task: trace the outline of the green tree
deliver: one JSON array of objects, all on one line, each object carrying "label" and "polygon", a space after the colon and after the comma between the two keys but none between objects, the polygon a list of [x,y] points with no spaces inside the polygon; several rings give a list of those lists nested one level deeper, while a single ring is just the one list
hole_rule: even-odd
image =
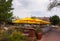
[{"label": "green tree", "polygon": [[59,16],[55,15],[51,17],[50,18],[51,25],[52,24],[54,25],[59,24],[60,18],[59,20]]},{"label": "green tree", "polygon": [[[48,9],[49,10],[50,10],[55,7],[60,6],[60,1],[56,0],[52,1],[54,2],[50,2]],[[51,1],[53,0],[49,0]]]},{"label": "green tree", "polygon": [[30,17],[33,19],[36,19],[36,17],[34,16]]},{"label": "green tree", "polygon": [[8,22],[8,21],[12,16],[13,15],[12,12],[13,8],[11,7],[12,5],[12,0],[0,0],[0,23],[3,22],[1,23],[6,22],[4,23]]}]

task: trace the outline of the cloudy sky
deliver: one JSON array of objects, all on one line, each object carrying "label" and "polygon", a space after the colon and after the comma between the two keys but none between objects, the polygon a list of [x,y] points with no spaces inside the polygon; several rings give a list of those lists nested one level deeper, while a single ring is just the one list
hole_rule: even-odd
[{"label": "cloudy sky", "polygon": [[41,17],[45,16],[48,17],[54,15],[60,15],[59,12],[60,14],[59,10],[60,11],[59,7],[56,7],[54,8],[50,11],[47,10],[49,4],[49,0],[13,0],[13,5],[14,9],[13,12],[14,16],[18,16],[22,18],[25,17],[29,17],[34,16]]}]

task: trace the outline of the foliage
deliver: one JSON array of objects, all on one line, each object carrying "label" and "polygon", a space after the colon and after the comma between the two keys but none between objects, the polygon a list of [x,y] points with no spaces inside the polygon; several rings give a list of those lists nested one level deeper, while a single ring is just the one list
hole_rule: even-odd
[{"label": "foliage", "polygon": [[12,0],[0,0],[0,22],[6,22],[11,18],[13,14],[12,14],[11,10],[13,10],[12,6],[11,8],[12,4]]},{"label": "foliage", "polygon": [[35,41],[37,41],[36,37],[34,40]]},{"label": "foliage", "polygon": [[[29,41],[28,37],[23,35],[22,34],[20,31],[13,30],[15,31],[11,30],[7,30],[9,31],[5,31],[2,33],[0,33],[0,41],[19,41],[24,40],[25,41]],[[10,33],[10,31],[11,31],[11,32]]]},{"label": "foliage", "polygon": [[[48,9],[49,10],[50,10],[55,7],[58,6],[60,6],[60,2],[58,0],[54,0],[53,2],[50,2]],[[52,0],[51,0],[51,1],[52,1]]]},{"label": "foliage", "polygon": [[52,24],[54,25],[59,24],[60,18],[59,20],[59,16],[55,15],[51,17],[50,18],[51,25]]},{"label": "foliage", "polygon": [[19,41],[24,40],[28,41],[28,37],[27,36],[23,36],[20,31],[15,31],[10,35],[9,39],[10,37],[10,41]]},{"label": "foliage", "polygon": [[41,29],[42,28],[37,28],[36,31],[38,32],[42,32]]},{"label": "foliage", "polygon": [[36,17],[34,16],[30,17],[33,19],[36,19]]}]

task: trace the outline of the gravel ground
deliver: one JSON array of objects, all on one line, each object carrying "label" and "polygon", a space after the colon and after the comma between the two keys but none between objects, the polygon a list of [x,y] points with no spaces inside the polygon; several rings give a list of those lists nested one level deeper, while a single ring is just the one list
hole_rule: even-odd
[{"label": "gravel ground", "polygon": [[55,29],[57,30],[53,30],[49,32],[44,35],[43,36],[41,40],[39,41],[60,41],[60,29]]}]

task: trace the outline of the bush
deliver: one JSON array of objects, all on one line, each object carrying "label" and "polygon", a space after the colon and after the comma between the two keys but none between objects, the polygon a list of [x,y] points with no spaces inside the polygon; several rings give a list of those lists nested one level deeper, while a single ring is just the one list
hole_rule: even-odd
[{"label": "bush", "polygon": [[19,41],[24,40],[28,41],[28,37],[27,36],[23,36],[20,31],[16,32],[18,31],[14,31],[10,36],[11,37],[9,37],[11,41]]},{"label": "bush", "polygon": [[37,28],[36,31],[38,32],[42,32],[41,28]]},{"label": "bush", "polygon": [[0,33],[0,41],[19,41],[24,40],[25,41],[29,41],[28,37],[27,36],[23,36],[21,32],[19,31],[13,30],[15,31],[9,32],[11,30],[4,32],[5,33]]}]

